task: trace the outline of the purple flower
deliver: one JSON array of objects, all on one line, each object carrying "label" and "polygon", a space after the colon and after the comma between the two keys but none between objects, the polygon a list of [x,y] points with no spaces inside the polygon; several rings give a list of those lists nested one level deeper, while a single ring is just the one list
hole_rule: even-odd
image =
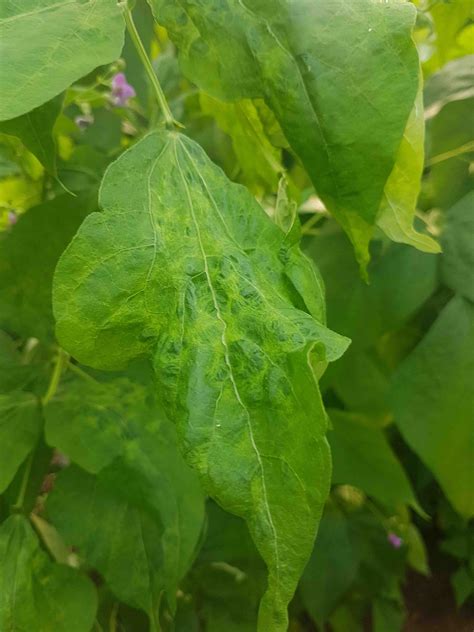
[{"label": "purple flower", "polygon": [[8,214],[8,224],[11,226],[17,223],[18,219],[18,218],[17,214],[13,211],[9,211]]},{"label": "purple flower", "polygon": [[403,542],[403,539],[394,533],[393,532],[389,532],[387,538],[388,542],[390,543],[392,547],[398,549],[402,546]]},{"label": "purple flower", "polygon": [[130,98],[134,97],[136,93],[133,87],[127,82],[126,77],[124,73],[118,73],[113,76],[111,84],[112,89],[111,92],[111,100],[113,105],[119,107],[125,106]]}]

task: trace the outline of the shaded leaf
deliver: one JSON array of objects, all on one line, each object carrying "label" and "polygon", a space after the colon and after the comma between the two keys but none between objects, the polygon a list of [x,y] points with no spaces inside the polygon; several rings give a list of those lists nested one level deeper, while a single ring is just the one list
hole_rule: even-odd
[{"label": "shaded leaf", "polygon": [[333,458],[333,473],[332,480],[333,484],[348,484],[359,488],[369,495],[374,497],[383,505],[392,510],[402,504],[409,504],[418,510],[418,505],[408,478],[385,437],[383,430],[364,425],[363,419],[342,411],[333,410],[329,412],[332,425],[332,429],[328,435]]},{"label": "shaded leaf", "polygon": [[0,330],[0,394],[17,389],[21,389],[29,380],[32,374],[32,370],[30,366],[22,364],[21,356],[13,340],[4,332]]},{"label": "shaded leaf", "polygon": [[2,62],[0,70],[0,90],[3,96],[0,107],[0,120],[15,118],[39,106],[66,89],[72,83],[88,73],[98,66],[112,62],[119,57],[123,44],[124,23],[119,5],[113,0],[28,0],[20,3],[9,1],[3,4],[0,13],[0,38],[2,42]]},{"label": "shaded leaf", "polygon": [[310,551],[329,483],[329,453],[324,436],[326,421],[317,385],[307,360],[312,349],[327,362],[339,357],[349,343],[306,313],[301,295],[285,274],[285,261],[303,259],[296,245],[285,244],[285,235],[269,218],[246,189],[231,183],[194,142],[176,133],[155,132],[146,137],[119,158],[108,170],[102,183],[100,201],[105,211],[87,218],[57,267],[54,295],[57,334],[64,347],[84,363],[105,369],[123,368],[133,358],[147,354],[152,359],[160,394],[170,418],[177,423],[180,442],[188,462],[198,470],[207,490],[226,509],[246,519],[258,549],[270,569],[269,588],[261,608],[261,630],[272,626],[275,631],[286,629],[286,608]]},{"label": "shaded leaf", "polygon": [[335,215],[350,237],[362,267],[368,262],[368,247],[387,180],[393,169],[396,156],[418,87],[418,58],[411,34],[416,12],[411,4],[392,0],[385,2],[332,0],[333,2],[306,0],[295,3],[288,0],[262,1],[257,3],[206,1],[149,0],[157,20],[166,27],[180,50],[181,62],[185,75],[214,97],[229,100],[262,97],[274,112],[292,148],[302,161],[326,207]]},{"label": "shaded leaf", "polygon": [[54,326],[51,301],[52,281],[54,270],[59,257],[76,231],[80,223],[91,209],[94,201],[89,196],[75,197],[63,195],[55,199],[33,208],[19,218],[17,223],[10,231],[0,234],[0,327],[25,337],[35,336],[40,339],[52,338]]},{"label": "shaded leaf", "polygon": [[[178,452],[174,428],[159,416],[157,410],[146,401],[146,394],[143,388],[125,379],[118,379],[105,383],[98,383],[91,379],[66,382],[63,389],[45,408],[45,431],[48,442],[66,453],[71,459],[90,472],[99,473],[97,507],[102,502],[110,506],[109,514],[103,518],[105,531],[114,529],[115,517],[123,511],[134,518],[137,534],[142,521],[153,532],[148,535],[158,538],[161,554],[150,550],[159,586],[143,588],[149,577],[143,565],[138,571],[137,585],[127,588],[119,577],[133,561],[133,545],[123,545],[130,553],[128,557],[117,550],[115,567],[109,580],[113,589],[117,581],[116,594],[134,607],[142,608],[149,613],[162,589],[166,589],[169,602],[173,606],[178,582],[190,566],[201,531],[204,513],[204,499],[195,475],[185,464]],[[100,551],[90,553],[92,563],[105,573],[102,567],[107,556],[106,535],[104,541],[97,547]],[[63,525],[63,518],[54,516],[64,511],[62,496],[53,496],[52,505],[48,505],[57,526]],[[90,527],[81,537],[87,551],[94,547],[93,510],[90,509]],[[74,516],[83,524],[79,516],[82,509],[72,509],[74,513],[73,517],[65,517],[65,535],[75,534],[72,543],[76,543]],[[70,480],[83,481],[84,489],[93,485],[93,479],[77,472]],[[88,494],[84,491],[81,502],[87,503]],[[123,540],[127,538],[126,528],[124,524]]]},{"label": "shaded leaf", "polygon": [[58,476],[55,487],[48,500],[47,509],[49,518],[68,545],[72,545],[81,557],[100,572],[117,598],[134,607],[146,611],[156,629],[160,596],[164,588],[161,572],[163,565],[163,553],[161,541],[161,524],[155,517],[136,503],[130,503],[121,496],[121,489],[116,494],[106,479],[88,474],[73,465]]},{"label": "shaded leaf", "polygon": [[35,632],[91,632],[97,606],[97,599],[92,582],[66,566],[51,562],[41,549],[37,538],[31,526],[23,516],[15,515],[7,519],[0,527],[0,557],[2,564],[0,571],[0,628],[6,632],[15,632],[21,630],[35,630]]},{"label": "shaded leaf", "polygon": [[48,172],[54,174],[56,171],[56,144],[53,135],[53,129],[57,118],[61,111],[64,96],[60,95],[49,101],[31,111],[11,120],[5,121],[0,123],[0,132],[19,138],[31,153],[35,155]]},{"label": "shaded leaf", "polygon": [[443,280],[449,287],[474,302],[474,192],[471,192],[450,209],[446,216],[446,225],[442,237],[444,254],[441,260],[441,276]]},{"label": "shaded leaf", "polygon": [[474,434],[472,420],[474,401],[471,380],[474,370],[474,306],[458,295],[445,307],[423,340],[399,367],[394,379],[392,398],[396,422],[405,440],[431,470],[456,510],[468,518],[474,514],[473,476],[472,459],[474,452]]},{"label": "shaded leaf", "polygon": [[334,503],[329,503],[325,509],[312,555],[306,568],[300,584],[300,588],[304,604],[315,622],[322,626],[329,618],[344,595],[355,581],[360,561],[360,553],[352,543],[349,521],[342,511]]},{"label": "shaded leaf", "polygon": [[474,55],[467,55],[458,59],[448,63],[439,71],[427,79],[424,89],[424,96],[425,116],[430,119],[437,114],[444,106],[453,101],[462,100],[474,97]]},{"label": "shaded leaf", "polygon": [[13,479],[18,469],[35,446],[40,434],[42,426],[42,419],[37,399],[32,394],[19,391],[14,391],[5,395],[0,395],[0,494],[4,491]]}]

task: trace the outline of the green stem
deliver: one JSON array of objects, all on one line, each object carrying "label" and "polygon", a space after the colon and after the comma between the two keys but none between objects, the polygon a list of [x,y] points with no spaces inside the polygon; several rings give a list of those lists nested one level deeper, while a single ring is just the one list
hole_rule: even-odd
[{"label": "green stem", "polygon": [[70,370],[75,373],[83,379],[92,383],[98,384],[96,383],[98,383],[96,379],[84,371],[79,367],[73,363],[69,363],[68,368]]},{"label": "green stem", "polygon": [[139,56],[144,66],[145,70],[152,85],[156,96],[164,117],[166,126],[170,128],[176,127],[183,127],[180,123],[175,120],[166,99],[165,95],[152,66],[151,62],[144,47],[134,22],[131,10],[126,6],[124,9],[124,16],[127,29]]},{"label": "green stem", "polygon": [[57,390],[60,381],[61,375],[64,369],[68,362],[69,356],[62,349],[58,349],[58,352],[53,371],[51,377],[49,385],[47,390],[41,401],[43,406],[47,405],[52,398],[55,394]]},{"label": "green stem", "polygon": [[26,462],[20,487],[17,499],[15,503],[12,507],[12,511],[21,511],[23,507],[28,482],[30,475],[33,462],[33,451],[29,456]]}]

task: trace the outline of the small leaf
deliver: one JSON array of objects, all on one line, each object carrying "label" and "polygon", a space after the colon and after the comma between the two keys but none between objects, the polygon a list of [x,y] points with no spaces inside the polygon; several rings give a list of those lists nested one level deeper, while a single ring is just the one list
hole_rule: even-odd
[{"label": "small leaf", "polygon": [[21,356],[13,340],[4,332],[0,330],[0,394],[5,393],[17,389],[21,389],[29,381],[32,376],[32,370],[31,366],[23,364]]},{"label": "small leaf", "polygon": [[177,424],[180,444],[189,463],[198,470],[208,492],[226,509],[246,519],[258,549],[270,569],[269,587],[261,607],[261,629],[286,630],[286,608],[309,554],[328,487],[330,464],[325,434],[326,420],[315,378],[308,363],[308,355],[313,348],[321,359],[332,361],[341,355],[349,343],[293,304],[301,304],[301,296],[285,275],[285,261],[303,258],[296,245],[286,244],[284,234],[269,218],[246,189],[231,183],[194,142],[176,133],[155,132],[138,142],[109,168],[102,183],[100,201],[104,211],[88,217],[58,264],[54,293],[58,340],[83,363],[104,369],[124,368],[131,359],[146,355],[152,359],[161,398],[171,419]]},{"label": "small leaf", "polygon": [[4,491],[13,479],[18,469],[35,446],[41,432],[42,422],[38,401],[32,394],[19,391],[14,391],[5,395],[0,395],[0,494]]},{"label": "small leaf", "polygon": [[91,632],[97,607],[97,599],[94,587],[90,580],[80,575],[74,570],[65,566],[51,562],[40,547],[38,540],[31,526],[23,516],[15,515],[8,518],[0,527],[0,558],[2,562],[0,570],[0,629],[6,631],[32,630],[42,632]]},{"label": "small leaf", "polygon": [[2,63],[0,69],[0,91],[2,95],[0,107],[0,120],[15,118],[36,108],[65,90],[71,84],[97,67],[111,62],[119,57],[123,44],[124,23],[120,6],[113,0],[30,0],[26,3],[4,2],[0,13],[0,38],[2,42]]},{"label": "small leaf", "polygon": [[405,132],[399,148],[396,161],[392,172],[386,183],[382,202],[377,220],[377,224],[385,233],[388,237],[394,241],[411,245],[424,252],[437,253],[441,250],[439,245],[429,236],[418,232],[413,228],[416,207],[424,165],[424,117],[422,93],[420,88],[412,113],[409,118]]},{"label": "small leaf", "polygon": [[474,401],[471,380],[474,370],[474,308],[471,303],[456,295],[443,310],[423,340],[400,366],[395,376],[391,395],[395,414],[395,420],[405,440],[431,470],[455,509],[467,518],[474,514],[472,455],[474,450],[474,436],[472,420]]},{"label": "small leaf", "polygon": [[20,139],[25,146],[41,163],[49,173],[56,174],[56,144],[53,135],[53,129],[57,118],[61,112],[63,100],[63,96],[59,95],[50,101],[19,117],[6,121],[0,123],[0,132],[5,134],[14,136]]}]

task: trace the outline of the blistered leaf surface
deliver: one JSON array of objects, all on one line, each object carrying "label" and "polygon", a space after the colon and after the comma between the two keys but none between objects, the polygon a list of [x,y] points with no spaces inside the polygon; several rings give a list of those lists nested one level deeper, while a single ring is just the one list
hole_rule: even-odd
[{"label": "blistered leaf surface", "polygon": [[195,143],[177,133],[155,132],[139,142],[108,169],[101,188],[100,202],[105,212],[91,215],[84,223],[57,267],[54,296],[57,333],[63,346],[84,363],[106,369],[120,368],[139,355],[151,356],[162,399],[171,418],[177,423],[181,445],[189,462],[197,468],[209,493],[230,511],[245,518],[259,550],[269,568],[269,587],[261,608],[261,629],[285,630],[287,605],[311,548],[329,482],[330,463],[325,434],[326,422],[317,385],[308,361],[310,351],[329,361],[338,358],[349,343],[309,315],[303,298],[286,273],[286,261],[304,271],[307,263],[296,245],[288,245],[282,232],[266,215],[245,188],[231,184]]},{"label": "blistered leaf surface", "polygon": [[180,49],[182,66],[187,76],[212,95],[228,100],[263,97],[274,112],[291,146],[302,161],[327,207],[343,226],[353,242],[360,263],[368,262],[368,246],[387,180],[392,170],[418,87],[418,58],[411,34],[416,11],[410,4],[393,0],[387,2],[331,0],[269,1],[254,3],[232,0],[223,4],[220,0],[204,1],[149,0],[157,21],[165,26]]}]

